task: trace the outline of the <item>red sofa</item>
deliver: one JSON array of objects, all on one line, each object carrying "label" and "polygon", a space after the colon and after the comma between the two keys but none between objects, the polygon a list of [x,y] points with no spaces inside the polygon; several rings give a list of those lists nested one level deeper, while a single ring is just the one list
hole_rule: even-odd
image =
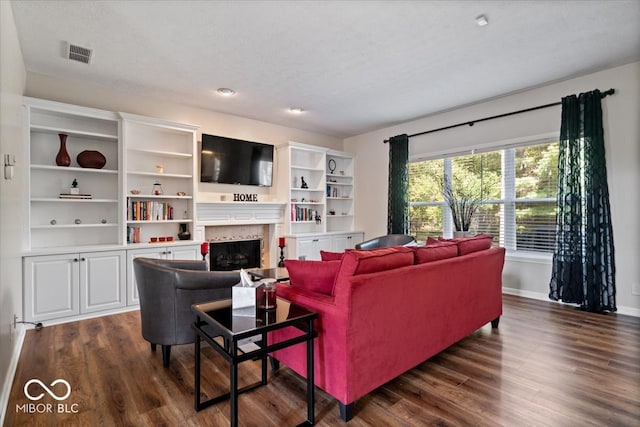
[{"label": "red sofa", "polygon": [[[502,312],[502,273],[505,252],[504,248],[490,248],[491,236],[480,236],[470,239],[456,239],[413,248],[398,247],[374,250],[352,250],[345,252],[338,261],[286,261],[291,281],[278,284],[277,295],[320,313],[317,323],[318,337],[315,342],[315,384],[338,400],[342,419],[347,422],[352,416],[356,400],[450,346],[489,322],[496,328]],[[272,353],[276,367],[280,361],[306,378],[306,347],[301,344]],[[277,340],[297,334],[291,327],[270,333],[269,340]]]}]

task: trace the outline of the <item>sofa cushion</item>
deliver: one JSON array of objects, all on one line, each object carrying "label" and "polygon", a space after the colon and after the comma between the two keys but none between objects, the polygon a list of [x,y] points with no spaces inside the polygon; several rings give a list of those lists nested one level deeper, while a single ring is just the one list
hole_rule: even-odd
[{"label": "sofa cushion", "polygon": [[488,249],[491,247],[493,236],[486,234],[478,234],[478,235],[471,237],[459,239],[457,241],[459,255],[465,255],[470,253]]},{"label": "sofa cushion", "polygon": [[454,242],[440,242],[436,241],[435,243],[431,243],[424,246],[415,248],[415,264],[419,264],[455,257],[458,255],[458,245]]},{"label": "sofa cushion", "polygon": [[332,294],[336,275],[341,264],[340,260],[324,261],[313,261],[289,259],[285,261],[285,266],[289,274],[290,282],[291,286],[304,288],[316,292],[329,295]]},{"label": "sofa cushion", "polygon": [[343,257],[337,277],[352,276],[393,269],[410,265],[414,263],[413,249],[404,247],[392,247],[369,250],[354,250],[346,251]]},{"label": "sofa cushion", "polygon": [[478,234],[474,236],[448,239],[439,236],[437,240],[432,238],[427,238],[427,245],[436,242],[455,242],[458,246],[458,255],[464,255],[482,250],[488,249],[491,247],[493,236],[486,234]]},{"label": "sofa cushion", "polygon": [[344,254],[344,252],[337,252],[325,251],[321,250],[320,252],[321,260],[324,261],[341,260]]}]

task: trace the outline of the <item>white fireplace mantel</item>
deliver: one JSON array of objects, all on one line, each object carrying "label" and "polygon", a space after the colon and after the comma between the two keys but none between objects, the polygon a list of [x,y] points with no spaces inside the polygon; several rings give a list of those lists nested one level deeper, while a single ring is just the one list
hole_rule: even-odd
[{"label": "white fireplace mantel", "polygon": [[247,225],[252,224],[280,224],[284,222],[284,209],[287,203],[281,202],[224,202],[198,202],[197,206],[196,227],[201,226]]}]

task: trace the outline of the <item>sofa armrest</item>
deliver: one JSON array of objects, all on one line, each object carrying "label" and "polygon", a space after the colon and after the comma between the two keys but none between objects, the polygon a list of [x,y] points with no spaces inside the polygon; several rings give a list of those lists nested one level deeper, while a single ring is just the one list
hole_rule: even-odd
[{"label": "sofa armrest", "polygon": [[296,304],[318,313],[321,318],[323,314],[346,318],[348,314],[335,304],[335,300],[333,296],[327,295],[302,288],[289,285],[288,281],[283,283],[277,283],[276,292],[277,296]]}]

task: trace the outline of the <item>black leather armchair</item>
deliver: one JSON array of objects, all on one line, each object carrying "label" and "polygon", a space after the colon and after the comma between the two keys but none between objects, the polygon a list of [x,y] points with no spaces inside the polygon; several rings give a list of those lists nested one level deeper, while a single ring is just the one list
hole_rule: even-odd
[{"label": "black leather armchair", "polygon": [[394,246],[403,246],[416,240],[410,235],[398,234],[390,234],[388,235],[380,236],[360,243],[355,245],[355,249],[361,249],[365,250],[389,247]]},{"label": "black leather armchair", "polygon": [[157,343],[162,346],[163,367],[169,367],[171,345],[194,343],[195,336],[191,326],[195,318],[191,308],[192,304],[207,301],[231,298],[231,287],[240,282],[239,272],[209,272],[206,261],[172,260],[164,260],[139,257],[134,259],[133,264],[139,296],[140,304],[142,335],[151,345],[151,350],[155,351]]}]

